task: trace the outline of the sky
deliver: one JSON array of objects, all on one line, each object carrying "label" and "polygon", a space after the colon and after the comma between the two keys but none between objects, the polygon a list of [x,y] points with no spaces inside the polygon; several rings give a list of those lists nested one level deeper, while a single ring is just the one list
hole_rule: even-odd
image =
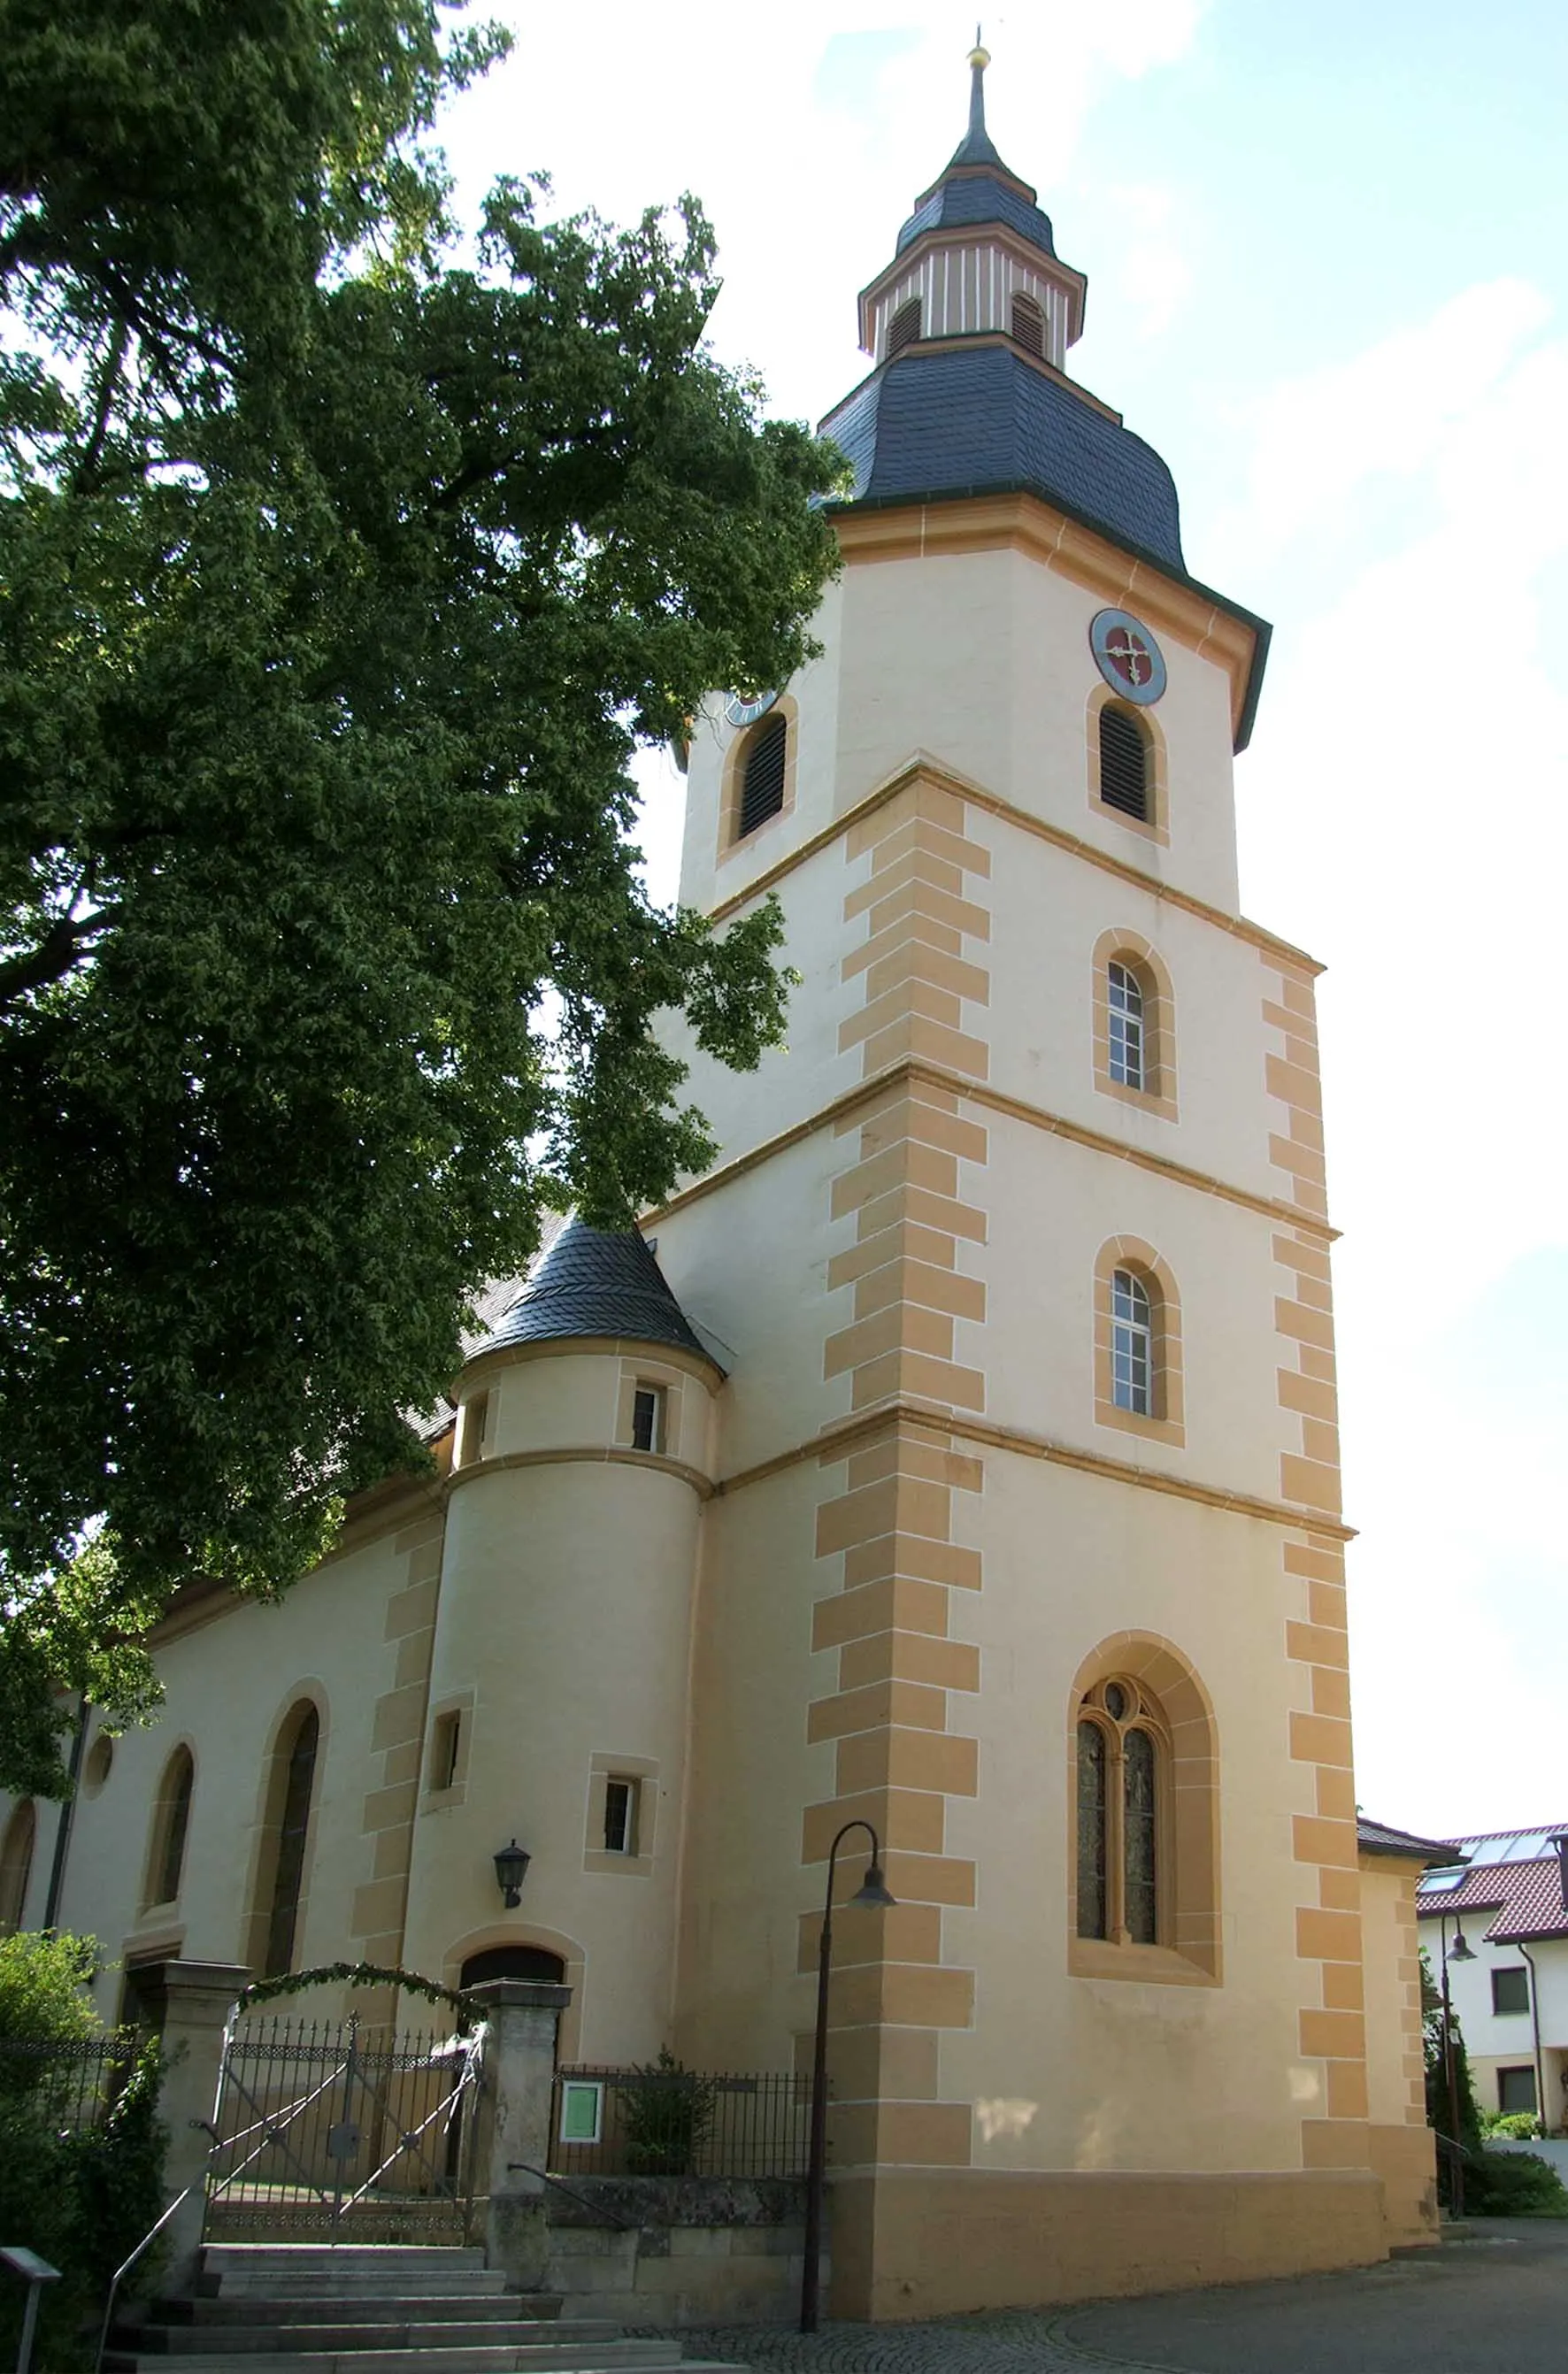
[{"label": "sky", "polygon": [[[1038,0],[986,18],[988,127],[1008,165],[1037,185],[1064,258],[1089,275],[1087,329],[1067,367],[1161,451],[1176,475],[1189,569],[1276,627],[1256,732],[1236,776],[1244,911],[1327,963],[1320,989],[1344,1432],[1359,1798],[1377,1818],[1436,1835],[1568,1821],[1568,1243],[1561,971],[1568,801],[1568,12],[1559,0]],[[442,133],[467,214],[496,172],[548,171],[553,208],[627,219],[692,189],[716,226],[725,283],[710,331],[718,356],[760,373],[773,412],[815,421],[863,375],[855,300],[963,131],[973,18],[959,8],[808,0],[768,11],[689,0],[660,6],[491,4],[517,38],[513,56],[453,108]],[[674,896],[679,779],[650,763],[642,830],[654,895]]]}]

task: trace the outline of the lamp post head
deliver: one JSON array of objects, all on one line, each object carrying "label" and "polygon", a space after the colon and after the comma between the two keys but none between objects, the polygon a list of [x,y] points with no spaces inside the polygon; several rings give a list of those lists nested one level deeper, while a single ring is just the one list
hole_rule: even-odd
[{"label": "lamp post head", "polygon": [[888,1909],[895,1906],[896,1901],[887,1887],[881,1867],[878,1862],[872,1861],[867,1867],[865,1879],[861,1886],[848,1901],[853,1905],[875,1909]]},{"label": "lamp post head", "polygon": [[502,1892],[506,1910],[515,1909],[520,1903],[520,1890],[531,1860],[529,1852],[520,1847],[514,1837],[508,1845],[496,1852],[493,1858],[497,1882]]},{"label": "lamp post head", "polygon": [[1464,1936],[1462,1929],[1456,1922],[1456,1934],[1453,1945],[1449,1949],[1447,1958],[1453,1961],[1464,1963],[1474,1960],[1476,1957]]}]

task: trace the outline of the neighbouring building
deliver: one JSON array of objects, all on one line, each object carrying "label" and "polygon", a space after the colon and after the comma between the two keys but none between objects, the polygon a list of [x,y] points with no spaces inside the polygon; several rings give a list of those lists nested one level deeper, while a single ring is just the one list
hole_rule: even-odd
[{"label": "neighbouring building", "polygon": [[1426,1872],[1417,1893],[1420,1940],[1438,1985],[1447,1958],[1450,1999],[1464,2036],[1479,2107],[1485,2112],[1534,2113],[1550,2135],[1568,2133],[1568,1868],[1562,1846],[1568,1826],[1480,1834],[1451,1839],[1447,1866]]},{"label": "neighbouring building", "polygon": [[[193,1583],[159,1635],[166,1708],[154,1730],[88,1744],[59,1910],[124,1962],[176,1952],[275,1970],[353,1956],[454,1980],[505,1971],[565,1977],[561,2059],[757,2070],[806,2066],[829,1844],[851,1818],[875,1826],[895,1907],[842,1914],[831,2005],[834,2305],[888,2318],[1366,2262],[1431,2227],[1433,2161],[1422,2108],[1414,1890],[1430,1842],[1356,1827],[1326,1199],[1311,958],[1240,911],[1232,761],[1253,730],[1268,629],[1187,570],[1166,465],[1067,370],[1086,286],[985,130],[977,52],[969,131],[859,302],[868,375],[826,420],[855,475],[834,515],[844,562],[817,620],[821,655],[765,700],[714,696],[692,728],[681,899],[722,922],[776,891],[799,974],[789,1050],[736,1077],[680,1043],[723,1153],[633,1235],[560,1231],[528,1281],[496,1293],[438,1438],[442,1478],[366,1495],[330,1559],[277,1608],[234,1604]],[[56,1816],[12,1811],[9,1909],[40,1919]],[[491,1857],[514,1839],[533,1860],[509,1910]],[[864,1871],[860,1831],[839,1865],[846,1896]]]}]

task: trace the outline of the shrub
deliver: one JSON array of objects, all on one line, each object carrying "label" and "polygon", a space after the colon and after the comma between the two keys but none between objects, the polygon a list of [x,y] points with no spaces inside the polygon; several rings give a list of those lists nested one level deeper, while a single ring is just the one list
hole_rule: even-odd
[{"label": "shrub", "polygon": [[1568,2192],[1553,2168],[1539,2156],[1526,2153],[1484,2153],[1466,2164],[1466,2209],[1478,2215],[1568,2218]]},{"label": "shrub", "polygon": [[[93,2125],[72,2124],[80,2073],[79,2048],[104,2031],[82,1989],[99,1957],[94,1940],[19,1933],[0,1942],[0,2236],[34,2250],[61,2271],[62,2280],[46,2288],[41,2307],[36,2360],[40,2374],[75,2374],[91,2359],[81,2335],[100,2305],[111,2274],[148,2231],[163,2208],[165,2134],[156,2116],[161,2061],[150,2044],[136,2058],[112,2106]],[[22,2286],[9,2281],[0,2294],[0,2363],[15,2356],[24,2299]],[[156,2270],[156,2250],[137,2268],[131,2290],[149,2281]]]},{"label": "shrub", "polygon": [[1539,2139],[1543,2132],[1539,2119],[1534,2112],[1490,2113],[1482,2112],[1481,2117],[1482,2134],[1517,2141]]},{"label": "shrub", "polygon": [[641,2064],[620,2088],[620,2112],[629,2170],[641,2175],[685,2176],[690,2174],[714,2113],[714,2091],[711,2083],[687,2069],[662,2047],[655,2064]]}]

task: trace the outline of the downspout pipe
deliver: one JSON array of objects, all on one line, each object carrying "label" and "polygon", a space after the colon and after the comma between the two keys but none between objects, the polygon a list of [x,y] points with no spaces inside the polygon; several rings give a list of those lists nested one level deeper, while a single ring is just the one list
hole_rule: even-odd
[{"label": "downspout pipe", "polygon": [[79,1698],[76,1720],[76,1733],[71,1751],[67,1790],[62,1801],[41,1928],[48,1933],[57,1927],[64,1886],[72,1824],[86,1744],[89,1707],[85,1690]]},{"label": "downspout pipe", "polygon": [[1543,2059],[1539,2010],[1539,1984],[1536,1966],[1527,1945],[1521,1939],[1519,1948],[1528,1968],[1530,1976],[1530,2004],[1532,2022],[1534,2054],[1537,2083],[1538,2118],[1543,2135],[1548,2132]]}]

